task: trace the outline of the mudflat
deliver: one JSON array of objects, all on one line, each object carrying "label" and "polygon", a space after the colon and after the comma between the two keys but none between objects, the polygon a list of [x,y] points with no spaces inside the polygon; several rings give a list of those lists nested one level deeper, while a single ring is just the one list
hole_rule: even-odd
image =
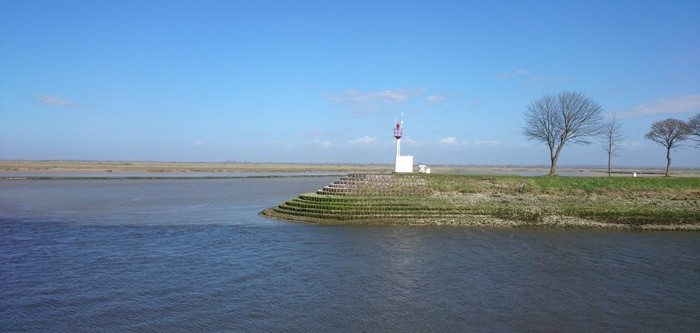
[{"label": "mudflat", "polygon": [[0,161],[0,172],[10,173],[15,172],[44,174],[55,173],[99,173],[104,172],[106,176],[110,173],[227,173],[252,172],[347,172],[375,172],[390,171],[390,165],[314,164],[272,163],[209,162],[164,162],[98,161]]},{"label": "mudflat", "polygon": [[[124,173],[210,173],[273,172],[277,173],[292,172],[296,173],[305,172],[317,172],[350,173],[362,172],[375,173],[389,173],[393,171],[393,164],[353,164],[313,163],[258,163],[236,162],[161,162],[139,161],[66,161],[59,160],[43,161],[11,160],[0,160],[0,173],[30,173],[43,174],[60,173],[64,174],[95,173],[113,174]],[[546,175],[549,167],[543,166],[466,166],[444,165],[429,165],[433,173],[448,174],[489,174]],[[561,167],[557,169],[561,175],[606,176],[608,171],[602,167]],[[621,176],[630,177],[636,172],[638,176],[656,176],[663,175],[663,168],[628,168],[615,168],[612,172],[614,176]],[[700,177],[700,169],[677,168],[672,171],[673,176],[683,176]]]}]

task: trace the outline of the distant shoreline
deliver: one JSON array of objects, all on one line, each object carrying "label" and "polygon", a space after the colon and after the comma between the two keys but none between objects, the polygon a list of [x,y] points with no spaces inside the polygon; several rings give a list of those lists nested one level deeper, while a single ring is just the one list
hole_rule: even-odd
[{"label": "distant shoreline", "polygon": [[228,173],[299,173],[322,172],[333,172],[344,173],[349,171],[364,172],[373,172],[390,171],[390,165],[310,164],[278,163],[197,162],[150,162],[108,161],[104,162],[98,161],[6,161],[0,161],[0,173],[20,173],[45,174],[54,174],[58,173],[71,174],[89,173],[96,174],[102,173],[106,176],[113,174],[131,174],[135,173],[158,174],[180,174],[203,173],[219,174]]},{"label": "distant shoreline", "polygon": [[[364,172],[373,173],[391,173],[394,166],[387,164],[330,164],[302,163],[251,163],[229,162],[151,162],[109,161],[19,161],[3,160],[0,164],[0,174],[5,177],[20,174],[27,176],[48,176],[57,174],[68,177],[72,175],[89,174],[89,177],[121,178],[135,174],[162,175],[205,174],[198,177],[243,173],[328,173],[339,174]],[[448,174],[540,175],[546,175],[549,167],[541,166],[474,166],[430,165],[433,173]],[[625,167],[612,169],[613,176],[631,176],[635,172],[640,176],[657,176],[663,174],[663,168],[638,167]],[[557,171],[562,175],[607,176],[607,169],[603,167],[587,167],[560,167]],[[675,168],[671,170],[674,176],[700,176],[700,168]]]}]

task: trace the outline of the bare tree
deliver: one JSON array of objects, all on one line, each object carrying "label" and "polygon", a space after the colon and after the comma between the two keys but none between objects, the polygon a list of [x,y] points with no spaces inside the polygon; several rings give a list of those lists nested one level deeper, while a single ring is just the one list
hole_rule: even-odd
[{"label": "bare tree", "polygon": [[653,123],[649,132],[645,136],[645,138],[660,144],[666,148],[667,152],[666,151],[667,164],[665,174],[665,176],[669,176],[669,172],[671,163],[670,151],[674,148],[680,146],[682,142],[688,139],[689,135],[689,129],[687,124],[679,119],[669,118],[664,120],[658,121]]},{"label": "bare tree", "polygon": [[556,165],[561,151],[565,144],[569,142],[576,144],[587,144],[591,143],[587,138],[598,135],[601,131],[602,108],[598,103],[579,92],[562,92],[556,95],[545,95],[530,105],[525,114],[525,124],[523,128],[523,133],[526,138],[546,143],[550,152],[551,165],[549,175],[556,175]]},{"label": "bare tree", "polygon": [[696,146],[700,147],[700,113],[692,117],[691,117],[687,123],[689,134],[693,140],[697,142]]},{"label": "bare tree", "polygon": [[608,176],[611,177],[611,160],[612,156],[614,156],[621,146],[621,144],[625,137],[622,131],[622,126],[620,122],[614,117],[607,120],[603,125],[602,130],[604,138],[603,145],[608,155]]}]

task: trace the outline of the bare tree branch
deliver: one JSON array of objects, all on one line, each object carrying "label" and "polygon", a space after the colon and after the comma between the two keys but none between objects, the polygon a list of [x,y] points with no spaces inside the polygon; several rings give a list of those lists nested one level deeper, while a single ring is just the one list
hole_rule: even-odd
[{"label": "bare tree branch", "polygon": [[664,120],[655,122],[652,124],[651,129],[645,136],[645,138],[653,141],[665,147],[667,151],[666,155],[667,161],[665,176],[669,176],[669,172],[671,163],[670,151],[675,148],[679,147],[682,143],[684,141],[688,139],[690,134],[690,130],[687,124],[679,119],[669,118]]},{"label": "bare tree branch", "polygon": [[603,124],[602,128],[603,142],[603,146],[608,156],[608,176],[611,177],[611,164],[612,156],[615,156],[620,147],[622,142],[626,138],[622,130],[622,124],[614,117],[609,119]]},{"label": "bare tree branch", "polygon": [[601,134],[602,108],[598,103],[579,92],[562,92],[556,95],[545,95],[530,105],[525,113],[525,124],[523,128],[523,133],[527,139],[539,141],[546,143],[550,151],[551,164],[550,175],[556,175],[556,164],[560,153],[565,144],[570,141],[575,144],[590,144],[589,138]]},{"label": "bare tree branch", "polygon": [[688,128],[690,137],[695,141],[697,142],[696,146],[700,148],[700,113],[692,117],[691,117],[687,123]]}]

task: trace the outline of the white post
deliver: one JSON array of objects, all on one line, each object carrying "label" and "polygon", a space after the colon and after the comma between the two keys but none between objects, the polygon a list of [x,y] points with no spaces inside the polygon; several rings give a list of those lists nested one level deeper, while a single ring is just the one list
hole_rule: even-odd
[{"label": "white post", "polygon": [[400,146],[401,138],[400,138],[396,140],[396,156],[400,156]]},{"label": "white post", "polygon": [[394,171],[397,172],[399,171],[400,155],[400,138],[396,139],[396,152],[395,163],[395,167]]}]

